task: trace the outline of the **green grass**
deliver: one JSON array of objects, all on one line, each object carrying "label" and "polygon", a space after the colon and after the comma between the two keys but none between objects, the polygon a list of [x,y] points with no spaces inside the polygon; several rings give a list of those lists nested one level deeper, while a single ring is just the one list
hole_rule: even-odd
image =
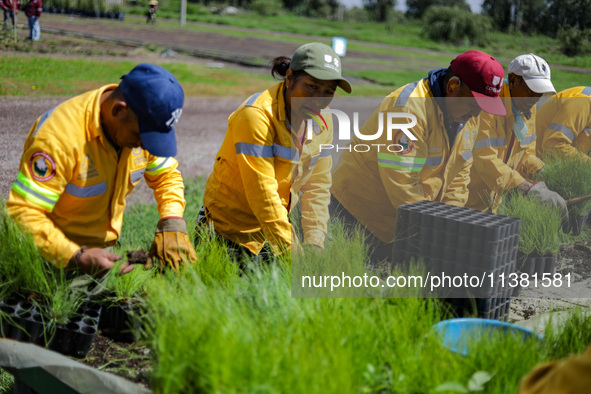
[{"label": "green grass", "polygon": [[33,242],[32,237],[13,221],[3,209],[0,213],[0,238],[4,243],[0,251],[0,278],[2,285],[0,289],[0,298],[16,295],[26,298],[35,303],[43,304],[43,317],[45,321],[46,335],[51,335],[57,324],[66,323],[70,318],[75,316],[84,296],[81,287],[68,278],[64,270],[58,269],[44,261]]},{"label": "green grass", "polygon": [[[137,63],[129,61],[86,59],[58,59],[49,57],[11,56],[1,56],[0,61],[0,67],[12,70],[10,76],[4,75],[0,77],[0,96],[6,95],[17,96],[29,96],[76,95],[109,83],[118,83],[120,77],[130,71]],[[273,79],[269,76],[225,69],[211,69],[201,65],[170,62],[162,62],[161,65],[175,75],[183,87],[187,96],[242,96],[246,97],[253,92],[265,89],[273,83]]]},{"label": "green grass", "polygon": [[[538,174],[538,178],[546,181],[548,188],[558,193],[566,200],[591,195],[591,166],[579,157],[570,155],[557,155],[553,157],[550,155],[545,156],[545,166],[542,173]],[[588,213],[591,209],[591,200],[575,204],[569,207],[569,213],[577,215],[582,215]]]},{"label": "green grass", "polygon": [[500,214],[514,217],[521,219],[519,251],[526,255],[535,254],[540,256],[555,255],[560,250],[561,244],[561,219],[559,211],[542,203],[535,199],[531,199],[520,193],[516,193],[504,198],[499,211]]}]

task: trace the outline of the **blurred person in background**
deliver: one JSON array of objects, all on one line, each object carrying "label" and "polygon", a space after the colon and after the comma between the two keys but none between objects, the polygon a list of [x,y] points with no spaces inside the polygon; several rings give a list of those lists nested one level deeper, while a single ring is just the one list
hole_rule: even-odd
[{"label": "blurred person in background", "polygon": [[25,14],[27,15],[29,28],[29,35],[28,39],[36,41],[40,40],[40,28],[39,19],[41,16],[43,9],[42,0],[30,0],[25,7]]},{"label": "blurred person in background", "polygon": [[16,16],[19,12],[20,4],[19,0],[0,0],[0,6],[4,12],[4,29],[5,31],[9,29],[8,23],[9,19],[12,21],[12,28],[15,28],[15,20]]}]

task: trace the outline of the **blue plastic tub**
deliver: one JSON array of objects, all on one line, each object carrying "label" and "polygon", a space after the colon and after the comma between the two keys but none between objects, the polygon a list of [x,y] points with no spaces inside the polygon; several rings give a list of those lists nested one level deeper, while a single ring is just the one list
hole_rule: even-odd
[{"label": "blue plastic tub", "polygon": [[485,339],[499,332],[517,336],[522,337],[524,341],[533,338],[543,341],[543,337],[528,329],[513,324],[491,319],[467,318],[458,318],[442,321],[436,324],[432,328],[442,340],[444,347],[456,353],[464,355],[468,355],[468,343],[474,341]]}]

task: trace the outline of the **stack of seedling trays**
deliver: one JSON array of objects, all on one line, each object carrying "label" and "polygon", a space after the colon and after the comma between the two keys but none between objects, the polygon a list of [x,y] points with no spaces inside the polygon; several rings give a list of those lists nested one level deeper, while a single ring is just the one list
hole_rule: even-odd
[{"label": "stack of seedling trays", "polygon": [[398,207],[397,229],[393,255],[393,265],[399,267],[408,267],[411,262],[419,262],[430,276],[473,278],[472,282],[464,279],[461,286],[452,285],[440,287],[429,296],[445,299],[459,316],[475,315],[484,318],[507,320],[513,288],[509,286],[509,275],[516,272],[516,263],[519,240],[520,219],[429,201],[422,201]]},{"label": "stack of seedling trays", "polygon": [[78,310],[77,314],[66,323],[52,327],[44,316],[43,305],[33,303],[23,298],[12,297],[0,302],[0,309],[3,313],[1,328],[2,337],[16,340],[22,342],[30,342],[50,349],[65,355],[82,358],[86,356],[90,350],[92,343],[97,332],[101,309],[101,305],[88,301],[84,302]]}]

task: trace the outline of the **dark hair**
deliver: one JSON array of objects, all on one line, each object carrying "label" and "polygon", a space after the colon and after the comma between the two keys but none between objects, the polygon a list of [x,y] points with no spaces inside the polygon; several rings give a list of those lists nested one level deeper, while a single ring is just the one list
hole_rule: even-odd
[{"label": "dark hair", "polygon": [[451,78],[452,78],[457,75],[452,71],[451,67],[448,67],[445,73],[443,81],[443,87],[445,90],[445,87]]},{"label": "dark hair", "polygon": [[[278,56],[271,61],[271,74],[273,78],[278,79],[285,79],[287,71],[290,67],[291,63],[291,58],[284,56]],[[293,71],[294,80],[305,73],[305,70],[299,70],[297,71]]]},{"label": "dark hair", "polygon": [[271,74],[273,78],[280,79],[285,78],[288,69],[289,69],[291,62],[291,58],[284,56],[278,56],[271,61]]}]

